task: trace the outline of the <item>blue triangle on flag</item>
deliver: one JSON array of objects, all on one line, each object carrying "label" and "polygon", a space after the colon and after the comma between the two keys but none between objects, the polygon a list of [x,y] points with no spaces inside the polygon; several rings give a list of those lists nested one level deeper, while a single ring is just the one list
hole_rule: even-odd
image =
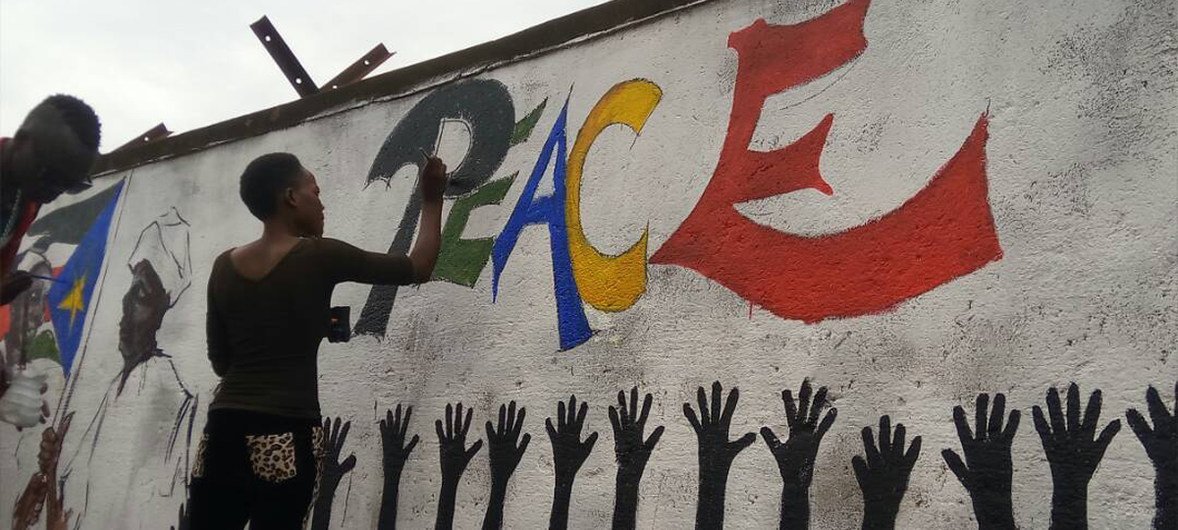
[{"label": "blue triangle on flag", "polygon": [[82,238],[80,243],[64,266],[47,294],[48,307],[56,334],[64,374],[68,378],[81,340],[87,317],[92,305],[92,296],[101,273],[111,221],[124,183],[119,181],[114,194]]}]

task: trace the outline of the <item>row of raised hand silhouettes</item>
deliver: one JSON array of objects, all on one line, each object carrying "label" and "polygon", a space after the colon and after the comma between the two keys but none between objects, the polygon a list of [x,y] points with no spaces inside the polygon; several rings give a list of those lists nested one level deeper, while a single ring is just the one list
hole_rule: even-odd
[{"label": "row of raised hand silhouettes", "polygon": [[[1071,384],[1063,401],[1055,387],[1046,392],[1047,410],[1033,406],[1033,419],[1053,475],[1052,528],[1087,528],[1087,487],[1108,445],[1121,429],[1119,418],[1100,428],[1101,392],[1093,391],[1084,408],[1078,386]],[[943,449],[943,459],[970,495],[979,529],[1015,528],[1012,498],[1013,469],[1010,444],[1020,428],[1020,410],[1007,411],[1004,394],[977,396],[972,430],[961,405],[952,411],[962,450]],[[789,432],[784,439],[767,426],[759,432],[776,460],[782,479],[780,528],[808,528],[810,516],[809,493],[820,443],[837,418],[838,410],[829,406],[826,386],[815,391],[805,380],[796,396],[789,389],[781,392]],[[699,476],[696,528],[715,529],[723,527],[725,490],[733,458],[757,440],[753,432],[730,441],[730,425],[740,398],[735,387],[726,396],[718,381],[708,391],[699,387],[696,406],[684,402],[683,413],[697,435]],[[921,454],[921,436],[908,439],[905,425],[881,416],[877,432],[868,426],[862,429],[864,453],[851,459],[864,502],[863,528],[893,528],[912,471]],[[634,389],[617,393],[617,406],[608,407],[617,465],[613,528],[634,528],[639,500],[638,488],[648,460],[665,430],[660,425],[645,434],[653,397]],[[1154,521],[1156,528],[1178,528],[1178,420],[1152,386],[1145,395],[1152,426],[1136,409],[1129,409],[1125,416],[1155,468],[1156,511]],[[553,449],[554,489],[549,528],[566,529],[574,479],[594,447],[599,434],[581,432],[590,407],[573,396],[558,403],[556,416],[544,422]],[[491,474],[491,491],[483,528],[501,528],[508,482],[528,448],[532,436],[522,431],[527,410],[513,402],[499,406],[497,423],[485,422]],[[484,444],[480,439],[467,444],[474,412],[460,403],[446,406],[444,418],[436,421],[442,479],[435,528],[451,528],[458,485],[467,465]],[[416,434],[407,440],[412,408],[398,406],[380,422],[385,480],[378,529],[395,528],[400,475],[419,439]],[[334,490],[341,476],[355,466],[354,456],[339,460],[350,423],[328,422],[329,444],[312,528],[327,528]]]}]

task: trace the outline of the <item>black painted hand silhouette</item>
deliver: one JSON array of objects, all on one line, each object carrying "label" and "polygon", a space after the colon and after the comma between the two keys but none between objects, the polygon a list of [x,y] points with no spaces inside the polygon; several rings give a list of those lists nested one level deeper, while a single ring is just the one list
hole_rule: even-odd
[{"label": "black painted hand silhouette", "polygon": [[350,453],[341,463],[339,459],[350,428],[351,421],[341,423],[340,417],[333,419],[324,417],[323,429],[328,435],[326,450],[320,474],[318,494],[315,502],[314,513],[311,525],[312,530],[326,530],[330,523],[331,513],[335,492],[343,476],[352,470],[356,464],[356,457]]},{"label": "black painted hand silhouette", "polygon": [[851,460],[864,500],[864,516],[862,529],[894,529],[900,503],[907,489],[911,472],[919,456],[921,447],[921,436],[914,437],[909,448],[905,451],[905,426],[897,422],[893,438],[889,416],[885,415],[880,418],[878,450],[871,428],[866,426],[861,432],[867,458],[856,456]]},{"label": "black painted hand silhouette", "polygon": [[790,435],[783,443],[769,427],[762,427],[761,434],[777,461],[780,473],[786,484],[800,490],[808,490],[812,482],[814,463],[821,440],[837,418],[837,408],[831,408],[819,423],[819,416],[826,405],[827,387],[820,387],[811,405],[811,397],[812,387],[807,379],[802,384],[796,404],[790,390],[783,390],[781,395],[785,407],[787,423]]},{"label": "black painted hand silhouette", "polygon": [[1079,416],[1081,406],[1078,386],[1073,382],[1068,388],[1066,418],[1061,406],[1058,390],[1054,387],[1048,390],[1046,399],[1050,420],[1050,425],[1039,406],[1033,407],[1033,418],[1051,468],[1053,481],[1052,528],[1087,528],[1087,492],[1088,484],[1108,446],[1120,429],[1120,420],[1113,420],[1096,437],[1096,430],[1101,410],[1102,399],[1100,389],[1091,394],[1083,419]]},{"label": "black painted hand silhouette", "polygon": [[734,457],[756,440],[756,433],[747,433],[737,440],[730,442],[728,438],[732,417],[739,399],[739,390],[733,387],[721,412],[722,388],[717,380],[712,387],[712,400],[710,408],[704,388],[699,387],[697,395],[700,412],[699,418],[689,403],[683,403],[684,414],[697,434],[699,471],[699,498],[697,504],[696,527],[704,529],[723,528],[724,502],[728,474]]},{"label": "black painted hand silhouette", "polygon": [[644,442],[643,438],[645,425],[652,405],[652,397],[649,393],[645,395],[641,411],[638,411],[638,388],[633,386],[628,407],[624,390],[618,393],[618,407],[610,406],[608,410],[615,441],[615,452],[620,474],[638,478],[642,476],[646,464],[654,448],[665,430],[663,426],[656,427]]},{"label": "black painted hand silhouette", "polygon": [[500,405],[497,429],[489,420],[486,424],[486,428],[491,472],[491,496],[483,526],[486,529],[502,528],[503,507],[505,500],[507,484],[518,465],[530,442],[530,433],[521,435],[526,409],[521,407],[517,417],[515,401],[511,401],[509,405]]},{"label": "black painted hand silhouette", "polygon": [[582,443],[580,436],[588,410],[587,403],[582,403],[579,412],[576,407],[577,401],[575,395],[570,397],[567,412],[564,402],[558,402],[557,424],[554,428],[551,417],[546,419],[546,428],[553,447],[555,474],[558,483],[572,483],[578,470],[591,452],[598,437],[597,433],[593,431]]},{"label": "black painted hand silhouette", "polygon": [[1000,393],[995,395],[988,422],[989,395],[983,393],[977,396],[975,415],[975,431],[971,433],[963,407],[957,406],[952,413],[965,458],[964,464],[960,456],[950,449],[943,450],[942,455],[946,463],[970,494],[978,523],[980,529],[1005,529],[1014,528],[1012,497],[1012,475],[1011,444],[1019,425],[1021,414],[1019,410],[1011,410],[1004,429],[1005,396]]},{"label": "black painted hand silhouette", "polygon": [[497,429],[489,420],[486,426],[492,481],[505,485],[515,470],[530,442],[530,434],[525,433],[520,437],[524,419],[526,415],[526,408],[520,407],[517,417],[516,410],[516,403],[512,400],[509,405],[501,405],[499,412],[498,425]]},{"label": "black painted hand silhouette", "polygon": [[482,447],[482,440],[476,440],[468,449],[465,444],[467,435],[472,419],[473,410],[468,408],[464,419],[462,402],[453,407],[448,403],[446,409],[444,429],[442,420],[437,420],[435,425],[439,441],[440,463],[443,481],[447,481],[457,483],[472,458]]},{"label": "black painted hand silhouette", "polygon": [[811,404],[812,387],[807,379],[803,381],[796,403],[790,390],[783,390],[781,396],[784,404],[789,434],[788,440],[783,443],[769,427],[763,427],[760,432],[776,460],[783,480],[783,491],[781,501],[780,528],[804,528],[809,526],[809,491],[812,481],[815,461],[821,440],[837,418],[837,409],[831,408],[819,422],[821,411],[827,404],[827,387],[820,387]]},{"label": "black painted hand silhouette", "polygon": [[1178,528],[1178,382],[1175,386],[1175,407],[1173,415],[1167,408],[1157,390],[1151,386],[1147,389],[1146,398],[1153,425],[1152,429],[1142,415],[1135,409],[1128,409],[1126,415],[1129,424],[1145,449],[1155,468],[1155,509],[1154,528]]},{"label": "black painted hand silhouette", "polygon": [[[190,513],[186,513],[186,504],[182,503],[179,508],[179,512],[178,525],[174,525],[170,526],[171,530],[189,530],[191,527],[191,520]],[[190,499],[187,503],[188,504],[190,504]]]},{"label": "black painted hand silhouette", "polygon": [[467,449],[466,438],[472,419],[473,410],[468,409],[464,419],[462,412],[464,407],[459,403],[455,406],[447,405],[445,411],[445,423],[443,428],[443,420],[437,420],[435,426],[439,441],[440,464],[442,479],[436,522],[436,529],[448,529],[452,527],[456,494],[461,477],[470,461],[482,446],[482,440],[477,440]]},{"label": "black painted hand silhouette", "polygon": [[684,404],[684,414],[697,434],[699,447],[699,458],[701,466],[711,470],[727,469],[736,455],[755,441],[756,433],[746,433],[740,439],[730,442],[728,438],[732,417],[739,399],[739,392],[737,388],[732,388],[721,412],[722,386],[717,380],[712,387],[712,399],[710,408],[704,388],[699,387],[697,396],[700,412],[699,418],[688,402]]},{"label": "black painted hand silhouette", "polygon": [[392,410],[386,411],[386,418],[379,422],[383,454],[384,484],[382,492],[382,498],[377,527],[382,530],[395,529],[400,477],[410,454],[420,440],[416,434],[406,445],[405,439],[413,407],[405,407],[402,417],[402,406],[397,404],[395,416]]},{"label": "black painted hand silhouette", "polygon": [[412,412],[412,407],[405,407],[402,417],[402,406],[398,403],[395,414],[392,410],[386,411],[386,418],[379,422],[383,454],[383,461],[385,477],[387,481],[391,475],[399,477],[411,453],[419,441],[419,437],[415,434],[407,445],[405,439]]},{"label": "black painted hand silhouette", "polygon": [[576,474],[591,452],[599,435],[594,431],[582,442],[580,436],[588,410],[587,403],[581,403],[580,410],[576,406],[577,402],[575,395],[570,397],[567,412],[563,401],[558,402],[557,424],[554,428],[551,418],[546,419],[546,427],[553,449],[555,481],[553,509],[550,518],[550,528],[557,529],[567,528],[568,510],[572,489]]},{"label": "black painted hand silhouette", "polygon": [[633,386],[628,406],[624,390],[618,393],[618,407],[610,406],[608,410],[615,441],[615,452],[618,466],[613,524],[614,530],[635,528],[638,499],[638,487],[647,462],[654,448],[664,432],[664,426],[655,427],[648,439],[644,440],[644,429],[652,404],[652,395],[648,393],[644,398],[641,414],[638,410],[638,388]]}]

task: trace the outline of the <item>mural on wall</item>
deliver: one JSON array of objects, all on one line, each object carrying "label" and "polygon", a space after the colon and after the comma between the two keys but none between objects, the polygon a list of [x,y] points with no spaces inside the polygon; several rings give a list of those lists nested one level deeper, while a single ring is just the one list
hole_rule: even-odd
[{"label": "mural on wall", "polygon": [[[15,364],[45,359],[58,364],[64,380],[69,382],[84,326],[99,284],[113,218],[125,181],[120,181],[86,199],[43,215],[31,226],[28,235],[35,240],[21,255],[21,268],[43,278],[5,308],[1,324],[5,327],[5,369],[11,370]],[[31,527],[45,514],[47,528],[65,530],[73,520],[74,510],[66,508],[59,463],[65,437],[69,434],[74,413],[60,413],[54,420],[55,425],[42,430],[38,448],[37,465],[14,504],[12,526],[18,529]],[[67,250],[53,254],[68,256],[63,266],[54,267],[47,257],[53,245],[60,245]],[[43,415],[49,417],[49,399],[47,395]]]},{"label": "mural on wall", "polygon": [[[692,268],[783,318],[814,322],[829,318],[879,313],[1002,257],[989,205],[985,159],[988,118],[984,114],[957,153],[945,163],[925,188],[894,211],[861,226],[821,238],[790,235],[752,221],[735,210],[735,204],[806,189],[835,193],[818,172],[819,160],[835,117],[831,114],[795,143],[768,153],[748,149],[767,97],[811,81],[856,59],[868,46],[861,30],[869,1],[855,0],[805,23],[774,27],[761,20],[731,35],[729,42],[740,58],[727,138],[716,171],[694,211],[648,261]],[[580,217],[580,190],[587,153],[602,131],[610,125],[624,125],[638,135],[664,95],[656,83],[637,79],[618,83],[601,97],[584,122],[570,151],[566,139],[568,101],[563,105],[508,221],[492,245],[487,239],[459,243],[455,238],[468,219],[466,204],[451,214],[439,267],[445,271],[463,264],[465,285],[473,285],[487,257],[483,250],[489,245],[493,264],[492,300],[500,296],[499,279],[522,231],[529,225],[546,224],[549,231],[560,350],[570,350],[592,337],[583,304],[612,313],[630,308],[646,290],[647,231],[627,250],[614,257],[600,252],[586,238]],[[393,131],[374,163],[369,180],[386,177],[413,160],[422,138],[432,138],[443,120],[430,94]],[[362,315],[356,331],[382,334],[396,294],[394,287],[375,287],[365,306],[366,315],[385,315],[377,320]],[[499,145],[508,146],[507,124],[472,128],[472,147],[466,159],[503,161],[499,150],[489,155],[483,144],[499,137]],[[392,251],[406,251],[420,208],[411,200],[404,213]],[[498,204],[513,181],[504,178],[465,198],[480,205]],[[449,104],[492,104],[496,99],[468,95]],[[550,173],[554,192],[537,198],[540,182]],[[454,86],[471,85],[495,94],[501,85],[465,82]],[[414,142],[406,140],[407,130],[426,132]],[[502,95],[497,102],[510,110],[510,96]],[[481,185],[498,166],[488,163]],[[822,42],[821,50],[794,48]],[[453,178],[468,179],[460,167]]]},{"label": "mural on wall", "polygon": [[[430,88],[416,104],[407,103],[377,151],[340,149],[355,162],[372,160],[363,192],[380,194],[425,152],[437,152],[447,127],[466,128],[471,142],[451,178],[436,279],[449,284],[422,287],[422,313],[393,317],[397,287],[339,292],[362,308],[354,332],[381,338],[330,347],[363,360],[325,360],[323,390],[324,405],[399,402],[368,424],[346,409],[323,421],[310,528],[415,526],[537,526],[547,514],[550,529],[610,524],[615,528],[721,527],[943,526],[1082,528],[1151,517],[1156,528],[1178,527],[1178,422],[1168,396],[1142,381],[1161,376],[1168,394],[1173,313],[1166,295],[1173,266],[1156,247],[1174,213],[1147,201],[1172,198],[1129,178],[1152,167],[1101,175],[1133,182],[1110,200],[1107,181],[1079,180],[1094,213],[1056,215],[1048,191],[1028,202],[1025,190],[1054,178],[1011,170],[1050,142],[1014,124],[1009,99],[978,115],[992,84],[977,89],[978,109],[934,115],[957,130],[915,176],[932,176],[885,213],[825,235],[803,236],[773,228],[744,215],[737,205],[803,191],[848,196],[828,163],[842,143],[866,156],[849,125],[894,92],[835,97],[811,82],[854,84],[850,69],[918,30],[891,28],[928,7],[849,0],[813,17],[816,6],[784,6],[767,18],[800,21],[777,25],[708,1],[622,31],[653,32],[623,45],[641,48],[700,23],[706,29],[673,58],[652,58],[652,67],[591,63],[601,94],[563,87],[576,75],[560,72],[552,90],[527,66],[488,79],[482,72]],[[116,228],[123,182],[48,214],[32,225],[20,267],[55,280],[42,282],[0,312],[5,366],[22,354],[71,381],[51,425],[2,448],[24,452],[0,466],[20,479],[0,483],[15,528],[149,527],[163,518],[184,529],[191,433],[203,416],[197,396],[215,388],[215,378],[180,371],[173,355],[204,359],[203,351],[172,351],[161,329],[200,329],[204,308],[187,291],[210,256],[190,255],[188,212],[198,228],[211,216],[226,216],[225,227],[246,218],[183,203],[143,227]],[[675,213],[653,212],[642,197],[625,203],[652,226],[624,234],[615,254],[589,240],[586,219],[607,215],[587,195],[603,162],[622,163],[636,145],[668,158],[644,165],[683,181],[683,188],[657,192],[683,202]],[[410,247],[422,205],[414,193],[402,210],[388,250],[402,253]],[[413,414],[435,418],[439,458],[420,450]],[[445,321],[479,303],[499,335]],[[781,148],[755,151],[758,135],[784,126],[804,131]],[[799,93],[815,113],[803,123],[772,97]],[[702,48],[730,55],[686,74],[676,70]],[[119,349],[120,369],[97,373],[111,347],[98,348],[88,329]],[[120,204],[150,204],[161,184],[149,180]],[[296,125],[314,134],[353,123],[327,116]],[[257,153],[217,146],[194,156],[216,168],[222,153]],[[103,272],[130,287],[101,301]],[[593,451],[608,416],[614,452]],[[530,445],[546,407],[548,444]],[[745,323],[744,302],[774,316]],[[1124,373],[1093,382],[1106,373],[1108,356],[1125,365]],[[1087,291],[1074,278],[1114,276]],[[1154,503],[1147,517],[1141,501],[1151,478]],[[693,156],[711,139],[717,160]],[[937,288],[984,270],[957,290]],[[609,145],[613,132],[630,140],[628,148]],[[1082,247],[1097,233],[1107,250]],[[1046,219],[1068,229],[1031,230]],[[352,232],[368,230],[379,220],[361,219]],[[864,165],[909,154],[887,151]],[[930,458],[924,441],[940,446],[941,458]],[[1134,513],[1105,514],[1114,501]],[[1118,435],[1122,424],[1120,407],[1134,436]],[[1036,434],[1020,425],[1026,406]],[[528,94],[527,108],[511,91]]]},{"label": "mural on wall", "polygon": [[157,340],[157,334],[168,312],[191,286],[192,265],[189,253],[189,224],[174,207],[143,228],[126,263],[132,281],[121,302],[122,315],[118,325],[118,350],[122,360],[122,369],[111,379],[95,414],[80,433],[82,439],[77,450],[64,462],[63,479],[67,485],[74,485],[79,494],[69,499],[77,515],[77,525],[84,527],[89,509],[90,491],[101,485],[104,478],[88,471],[93,464],[105,460],[100,454],[106,449],[117,447],[117,443],[106,440],[113,435],[103,425],[113,410],[168,410],[167,435],[153,440],[151,446],[142,448],[150,463],[141,472],[151,474],[152,494],[154,498],[186,498],[190,465],[189,457],[194,421],[198,405],[196,397],[178,371],[169,352]]},{"label": "mural on wall", "polygon": [[[65,379],[70,375],[88,308],[100,279],[96,275],[101,270],[113,215],[125,181],[120,181],[86,199],[43,215],[29,229],[27,238],[33,241],[18,257],[18,268],[41,277],[31,288],[17,297],[11,304],[0,308],[0,335],[4,337],[3,358],[5,367],[11,372],[23,359],[29,363],[41,358],[59,364]],[[55,265],[49,258],[51,254],[64,261]],[[50,246],[61,246],[65,251],[50,252]]]},{"label": "mural on wall", "polygon": [[[775,26],[759,20],[728,38],[739,59],[728,133],[713,177],[696,207],[673,234],[649,259],[649,263],[688,266],[783,318],[814,322],[829,318],[878,313],[1001,258],[1002,253],[988,202],[985,150],[989,117],[982,115],[960,149],[915,196],[887,215],[840,233],[819,238],[790,235],[752,221],[737,211],[735,204],[808,189],[834,193],[817,168],[835,116],[831,113],[795,143],[767,153],[749,149],[766,98],[819,78],[855,60],[868,47],[862,28],[871,0],[854,0],[801,24]],[[499,297],[499,278],[524,227],[546,223],[550,237],[560,350],[573,349],[593,335],[584,313],[583,302],[603,311],[620,312],[632,306],[645,291],[648,234],[645,229],[631,247],[615,257],[601,253],[586,239],[580,219],[580,190],[587,153],[604,128],[622,124],[638,135],[664,95],[662,89],[651,81],[638,79],[618,83],[603,95],[586,118],[570,151],[567,146],[567,99],[550,133],[512,214],[493,245],[493,299]],[[466,160],[489,161],[476,185],[461,167],[454,175],[456,192],[466,192],[490,177],[506,152],[509,124],[505,118],[492,119],[486,104],[513,111],[509,95],[494,81],[466,81],[432,93],[397,125],[374,162],[368,181],[386,177],[418,157],[417,147],[432,148],[439,125],[448,116],[437,101],[445,91],[448,103],[492,125],[471,126],[472,146]],[[370,295],[364,313],[385,315],[378,320],[362,316],[356,331],[382,334],[395,297],[395,287],[376,287]],[[407,251],[419,208],[412,200],[404,213],[392,251]],[[504,189],[485,190],[487,204],[497,204],[512,182],[498,180]],[[552,195],[536,197],[536,189],[551,167]],[[464,259],[475,279],[477,258]],[[465,208],[456,221],[465,224]]]},{"label": "mural on wall", "polygon": [[[795,143],[771,152],[749,150],[766,98],[822,77],[855,60],[868,48],[862,28],[871,0],[854,0],[801,24],[776,26],[761,20],[730,35],[729,42],[739,59],[728,132],[713,178],[689,217],[649,259],[649,263],[688,266],[780,317],[808,322],[881,312],[996,260],[1002,255],[989,205],[985,157],[988,117],[981,116],[964,144],[920,192],[892,212],[863,225],[820,238],[791,235],[754,222],[737,211],[734,205],[810,188],[831,195],[834,191],[819,172],[819,161],[835,116],[831,113]],[[593,335],[582,307],[585,301],[598,310],[616,312],[630,308],[645,291],[648,234],[645,229],[631,247],[615,257],[601,253],[586,238],[580,218],[580,189],[586,156],[601,132],[610,125],[624,125],[638,135],[664,95],[654,82],[638,79],[618,83],[604,94],[586,118],[570,151],[567,146],[567,99],[552,128],[512,214],[491,248],[494,267],[492,299],[499,296],[499,278],[524,227],[535,224],[547,224],[550,239],[560,350],[573,349]],[[387,177],[419,158],[418,149],[432,150],[442,121],[462,118],[471,131],[471,147],[462,166],[452,174],[451,192],[456,196],[486,182],[498,167],[511,143],[512,99],[500,83],[482,80],[460,82],[429,94],[396,126],[374,161],[368,182]],[[487,240],[461,241],[456,239],[469,214],[466,204],[448,219],[439,276],[472,286],[486,259]],[[396,287],[373,287],[356,331],[383,335],[395,297]],[[404,212],[391,251],[407,252],[419,211],[415,194]],[[504,178],[467,197],[473,205],[499,204],[513,181]],[[536,189],[551,167],[553,194],[536,197]],[[448,272],[463,263],[463,275]]]}]

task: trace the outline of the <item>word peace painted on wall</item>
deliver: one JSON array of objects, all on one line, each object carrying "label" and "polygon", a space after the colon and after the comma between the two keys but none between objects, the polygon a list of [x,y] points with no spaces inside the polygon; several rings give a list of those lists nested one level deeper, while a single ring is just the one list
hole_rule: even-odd
[{"label": "word peace painted on wall", "polygon": [[[459,168],[451,175],[447,196],[456,199],[443,229],[443,244],[434,278],[473,287],[489,259],[494,258],[494,293],[498,294],[498,279],[524,227],[544,223],[550,227],[554,283],[557,296],[561,349],[569,349],[584,342],[591,335],[582,306],[584,300],[600,310],[619,311],[630,308],[646,289],[646,232],[632,248],[617,256],[604,255],[590,244],[581,226],[579,195],[583,167],[588,151],[602,130],[613,124],[623,124],[638,133],[661,99],[662,90],[651,81],[635,80],[619,83],[604,95],[587,118],[570,155],[567,151],[566,128],[567,102],[562,109],[509,220],[497,238],[464,239],[461,235],[474,208],[501,203],[516,175],[489,181],[511,147],[527,140],[546,105],[544,101],[517,124],[514,120],[514,103],[505,86],[494,80],[462,81],[432,93],[415,106],[393,129],[378,153],[367,178],[367,185],[390,177],[407,164],[421,164],[420,150],[434,151],[442,121],[461,121],[470,132],[470,146]],[[357,333],[384,335],[397,292],[396,286],[375,286],[370,292],[355,329]],[[405,208],[389,252],[408,251],[422,205],[415,193]],[[550,165],[556,193],[537,198],[536,190]]]},{"label": "word peace painted on wall", "polygon": [[[784,233],[752,221],[737,211],[735,204],[808,189],[836,193],[819,172],[819,161],[835,116],[831,113],[794,143],[766,153],[749,149],[766,98],[824,76],[859,57],[868,47],[862,28],[871,0],[852,0],[814,19],[791,25],[770,25],[761,19],[729,36],[729,44],[738,54],[738,68],[727,134],[713,176],[692,212],[648,261],[691,268],[780,317],[808,322],[878,313],[1000,259],[1002,254],[989,204],[985,158],[988,118],[982,115],[956,154],[938,170],[927,186],[895,210],[859,226],[828,236],[808,237]],[[563,105],[507,222],[497,238],[463,239],[461,235],[472,209],[501,202],[517,175],[490,181],[511,147],[528,139],[547,101],[516,123],[513,101],[504,85],[494,80],[467,80],[436,90],[416,105],[387,138],[368,175],[368,183],[388,178],[406,164],[420,164],[418,149],[433,150],[442,121],[464,121],[471,134],[470,147],[447,192],[456,200],[443,231],[443,248],[435,278],[473,287],[489,258],[493,263],[492,298],[499,297],[499,279],[524,228],[541,224],[548,226],[561,351],[574,348],[592,336],[584,311],[585,303],[601,311],[618,312],[631,308],[646,290],[648,232],[643,230],[629,249],[617,255],[602,254],[586,237],[582,223],[581,188],[587,154],[604,128],[622,124],[638,136],[663,97],[663,89],[649,80],[635,79],[617,83],[600,98],[583,122],[570,150],[566,134],[568,101]],[[397,292],[395,287],[374,287],[357,323],[356,332],[383,335]],[[405,209],[390,251],[407,251],[421,206],[415,194]],[[537,196],[540,180],[551,173],[553,194]]]}]

